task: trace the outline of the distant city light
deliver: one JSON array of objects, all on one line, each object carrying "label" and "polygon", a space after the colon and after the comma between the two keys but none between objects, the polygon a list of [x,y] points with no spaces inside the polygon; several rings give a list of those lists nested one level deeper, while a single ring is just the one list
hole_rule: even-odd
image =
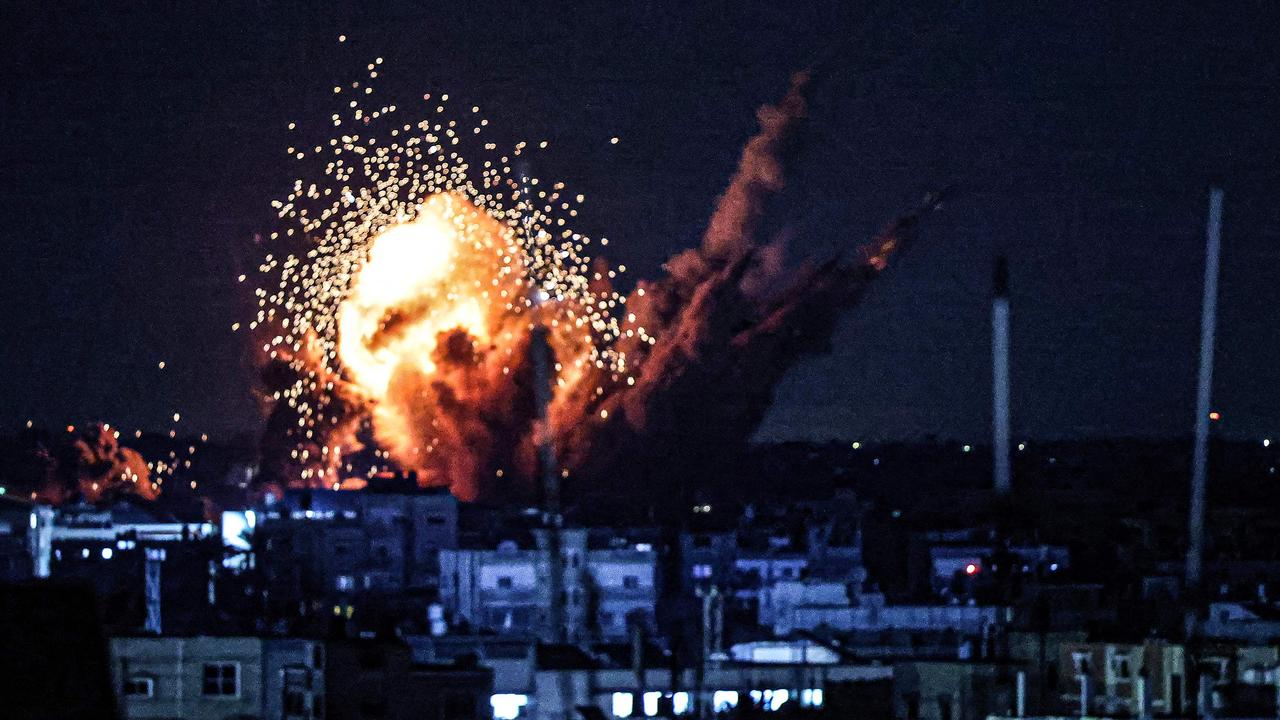
[{"label": "distant city light", "polygon": [[974,575],[978,573],[980,568],[976,563],[970,563],[965,566],[964,570],[967,575]]},{"label": "distant city light", "polygon": [[1271,443],[1271,438],[1267,438],[1262,441],[1263,448],[1268,447],[1269,447]]},{"label": "distant city light", "polygon": [[1017,447],[1019,451],[1024,451],[1026,448],[1026,443],[1019,443]]},{"label": "distant city light", "polygon": [[108,547],[104,547],[101,551],[101,557],[105,560],[110,560],[113,556],[113,552],[112,548]]},{"label": "distant city light", "polygon": [[963,452],[968,453],[972,450],[972,446],[967,444],[962,447]]},{"label": "distant city light", "polygon": [[858,441],[854,441],[852,444],[852,449],[856,450],[860,449],[861,445],[862,444]]},{"label": "distant city light", "polygon": [[1218,411],[1213,411],[1208,414],[1211,421],[1218,421],[1221,419],[1221,415]]}]

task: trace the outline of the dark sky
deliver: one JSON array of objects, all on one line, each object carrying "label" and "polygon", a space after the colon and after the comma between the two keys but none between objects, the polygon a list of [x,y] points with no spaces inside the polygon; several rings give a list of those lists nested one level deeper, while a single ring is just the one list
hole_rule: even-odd
[{"label": "dark sky", "polygon": [[831,354],[801,365],[784,382],[763,437],[915,439],[929,434],[981,441],[990,420],[988,297],[992,256],[1008,253],[1013,274],[1014,424],[1019,437],[1186,433],[1192,418],[1206,189],[1215,178],[1227,187],[1216,404],[1229,435],[1280,434],[1280,156],[1278,4],[1242,1],[1223,13],[1183,3],[947,3],[799,3],[753,0],[730,3],[618,2],[564,11],[461,2],[332,5],[318,12],[301,3],[103,3],[120,8],[91,10],[88,3],[5,3],[1,119],[4,276],[0,289],[0,423],[107,420],[126,427],[167,428],[178,410],[181,429],[224,437],[257,433],[248,336],[229,331],[254,308],[249,286],[234,281],[256,263],[253,233],[272,229],[271,199],[288,192],[287,121],[321,141],[335,81],[351,81],[374,56],[387,58],[379,93],[394,103],[440,91],[484,108],[498,137],[552,140],[552,148],[535,159],[541,176],[562,178],[589,197],[582,228],[611,237],[610,256],[640,276],[657,274],[662,258],[695,242],[754,125],[754,108],[781,95],[790,71],[821,67],[809,137],[782,210],[796,234],[796,253],[821,257],[867,236],[930,189],[953,184],[958,194],[842,326]]}]

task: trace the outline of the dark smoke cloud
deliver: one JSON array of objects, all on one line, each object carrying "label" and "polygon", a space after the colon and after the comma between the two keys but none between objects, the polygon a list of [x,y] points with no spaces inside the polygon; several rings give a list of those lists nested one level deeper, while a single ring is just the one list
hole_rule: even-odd
[{"label": "dark smoke cloud", "polygon": [[103,423],[91,423],[65,432],[49,433],[39,430],[29,430],[16,437],[15,447],[4,453],[6,464],[3,473],[7,487],[18,494],[44,502],[58,504],[77,498],[91,502],[119,499],[131,496],[153,501],[159,494],[159,487],[153,484],[147,463],[140,453],[119,443],[118,431]]},{"label": "dark smoke cloud", "polygon": [[678,254],[667,263],[668,277],[641,285],[628,298],[627,307],[660,341],[651,348],[639,342],[625,348],[638,367],[635,385],[620,385],[603,397],[584,395],[560,417],[562,458],[586,486],[634,486],[637,480],[653,485],[716,474],[741,456],[773,400],[774,389],[788,370],[802,357],[827,351],[836,323],[885,264],[890,254],[908,237],[922,215],[937,206],[941,196],[933,196],[852,255],[817,264],[787,265],[782,241],[766,242],[760,237],[769,199],[785,187],[784,164],[805,116],[809,76],[798,73],[782,103],[759,110],[760,131],[746,145],[736,173],[710,221],[701,246]]}]

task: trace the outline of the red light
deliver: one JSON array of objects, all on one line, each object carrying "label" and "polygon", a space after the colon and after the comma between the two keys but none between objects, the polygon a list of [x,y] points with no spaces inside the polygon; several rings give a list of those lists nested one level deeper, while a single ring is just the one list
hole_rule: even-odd
[{"label": "red light", "polygon": [[1214,411],[1209,413],[1209,418],[1213,421],[1217,421],[1221,419],[1221,415],[1218,411]]},{"label": "red light", "polygon": [[974,575],[978,573],[980,569],[978,565],[973,563],[970,563],[965,566],[964,570],[967,575]]}]

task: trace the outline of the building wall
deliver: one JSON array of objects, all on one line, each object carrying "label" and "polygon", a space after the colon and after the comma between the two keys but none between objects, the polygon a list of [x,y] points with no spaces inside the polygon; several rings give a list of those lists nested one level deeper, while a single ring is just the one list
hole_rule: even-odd
[{"label": "building wall", "polygon": [[[537,633],[551,602],[545,557],[541,551],[509,549],[489,550],[462,549],[441,551],[441,597],[447,616],[453,621],[504,633],[523,634]],[[573,637],[585,637],[598,633],[605,638],[617,639],[627,637],[627,616],[639,612],[651,619],[656,596],[656,555],[651,551],[629,550],[586,550],[586,532],[565,531],[562,543],[564,561],[563,589],[566,621]]]},{"label": "building wall", "polygon": [[264,641],[263,705],[262,716],[264,720],[311,720],[325,717],[325,693],[324,672],[325,650],[323,643],[314,640],[287,638],[269,638]]},{"label": "building wall", "polygon": [[1065,643],[1061,645],[1058,670],[1061,690],[1060,699],[1062,708],[1079,710],[1083,678],[1088,678],[1088,701],[1091,711],[1137,713],[1141,700],[1139,677],[1144,679],[1146,693],[1155,712],[1173,712],[1179,708],[1187,708],[1186,684],[1183,679],[1184,659],[1182,646],[1158,641],[1150,641],[1144,644],[1100,643]]},{"label": "building wall", "polygon": [[[239,715],[260,717],[263,709],[263,641],[257,638],[237,637],[139,637],[111,639],[113,682],[123,695],[121,702],[125,717],[130,719],[179,718],[190,720],[221,720]],[[226,694],[206,693],[205,666],[230,667],[235,669],[234,692]],[[152,696],[124,695],[125,682],[150,680]],[[219,688],[227,689],[227,684],[220,683]]]}]

